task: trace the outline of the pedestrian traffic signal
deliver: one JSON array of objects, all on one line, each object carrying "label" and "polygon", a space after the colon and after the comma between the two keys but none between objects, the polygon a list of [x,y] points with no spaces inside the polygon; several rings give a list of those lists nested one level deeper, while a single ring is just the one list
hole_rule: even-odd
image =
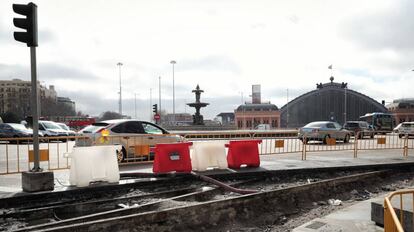
[{"label": "pedestrian traffic signal", "polygon": [[153,106],[153,110],[154,114],[157,114],[158,113],[158,109],[157,104],[154,104]]},{"label": "pedestrian traffic signal", "polygon": [[38,47],[38,40],[37,17],[37,5],[31,2],[26,5],[22,4],[13,4],[13,11],[18,14],[25,16],[27,18],[13,18],[13,22],[16,27],[26,30],[26,32],[18,31],[20,32],[14,32],[14,39],[20,42],[26,43],[28,47]]}]

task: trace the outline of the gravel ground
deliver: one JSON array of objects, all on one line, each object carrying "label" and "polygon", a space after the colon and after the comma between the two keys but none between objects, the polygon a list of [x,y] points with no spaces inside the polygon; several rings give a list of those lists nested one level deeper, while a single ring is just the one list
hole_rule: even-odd
[{"label": "gravel ground", "polygon": [[258,215],[259,220],[253,218],[247,222],[238,222],[228,225],[220,225],[215,228],[204,230],[207,231],[240,232],[257,232],[261,231],[270,232],[283,232],[290,231],[297,227],[306,223],[316,218],[320,218],[334,212],[348,207],[361,201],[376,197],[400,189],[412,188],[414,185],[414,173],[389,178],[391,179],[383,185],[379,186],[368,186],[367,188],[359,189],[355,189],[347,193],[344,193],[337,197],[337,199],[341,200],[341,205],[334,206],[329,203],[330,198],[325,201],[313,202],[307,206],[299,208],[292,208],[290,215],[277,212],[263,215]]}]

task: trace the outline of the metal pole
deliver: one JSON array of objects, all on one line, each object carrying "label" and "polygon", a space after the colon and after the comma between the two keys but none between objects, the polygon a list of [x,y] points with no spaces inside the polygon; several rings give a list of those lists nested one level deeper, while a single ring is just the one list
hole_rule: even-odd
[{"label": "metal pole", "polygon": [[159,113],[160,117],[159,121],[160,125],[162,121],[162,115],[161,117],[162,113],[161,115],[162,110],[161,103],[161,76],[159,76]]},{"label": "metal pole", "polygon": [[176,63],[176,61],[172,60],[170,63],[172,64],[173,74],[172,72],[173,76],[173,122],[174,120],[173,125],[175,125],[176,118],[175,117],[175,88],[174,73],[175,69],[174,71],[174,66]]},{"label": "metal pole", "polygon": [[150,88],[150,121],[152,120],[152,116],[151,118],[152,114],[152,88]]},{"label": "metal pole", "polygon": [[345,97],[344,102],[344,106],[345,104],[344,109],[344,123],[346,123],[347,119],[347,88],[348,87],[344,86]]},{"label": "metal pole", "polygon": [[289,92],[287,88],[287,106],[286,104],[287,112],[286,127],[287,128],[288,128],[289,118]]},{"label": "metal pole", "polygon": [[124,65],[120,62],[117,63],[117,64],[119,68],[119,113],[121,116],[122,119],[122,94],[121,79],[121,66]]},{"label": "metal pole", "polygon": [[39,108],[40,108],[37,84],[37,75],[36,52],[36,48],[34,47],[30,47],[31,65],[31,79],[32,87],[31,85],[32,99],[32,103],[33,133],[33,139],[34,161],[34,166],[32,170],[33,172],[37,172],[42,170],[40,168],[39,147],[39,126],[38,122],[39,114]]}]

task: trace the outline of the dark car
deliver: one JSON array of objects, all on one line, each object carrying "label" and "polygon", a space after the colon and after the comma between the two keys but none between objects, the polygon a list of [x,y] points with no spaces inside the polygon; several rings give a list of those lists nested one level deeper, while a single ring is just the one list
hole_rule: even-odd
[{"label": "dark car", "polygon": [[[10,123],[1,123],[0,126],[0,138],[16,138],[31,137],[33,136],[33,132],[32,130],[27,128],[23,125],[22,124]],[[17,140],[11,140],[9,142],[17,143]]]},{"label": "dark car", "polygon": [[375,133],[374,130],[367,122],[363,121],[347,121],[344,125],[343,127],[348,130],[352,132],[350,133],[354,136],[358,136],[359,139],[363,138],[365,136],[369,136],[370,138],[374,138]]}]

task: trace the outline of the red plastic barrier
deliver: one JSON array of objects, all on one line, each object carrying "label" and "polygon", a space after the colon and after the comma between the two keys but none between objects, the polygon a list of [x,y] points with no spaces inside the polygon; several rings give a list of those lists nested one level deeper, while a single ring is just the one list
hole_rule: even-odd
[{"label": "red plastic barrier", "polygon": [[155,154],[153,166],[153,172],[156,173],[179,172],[191,172],[192,170],[189,147],[193,144],[190,142],[186,142],[184,143],[158,144],[154,147]]},{"label": "red plastic barrier", "polygon": [[229,144],[226,144],[226,147],[228,147],[228,152],[227,159],[229,168],[238,169],[244,164],[249,167],[259,167],[260,163],[258,146],[263,140],[241,140],[239,141],[230,141]]}]

